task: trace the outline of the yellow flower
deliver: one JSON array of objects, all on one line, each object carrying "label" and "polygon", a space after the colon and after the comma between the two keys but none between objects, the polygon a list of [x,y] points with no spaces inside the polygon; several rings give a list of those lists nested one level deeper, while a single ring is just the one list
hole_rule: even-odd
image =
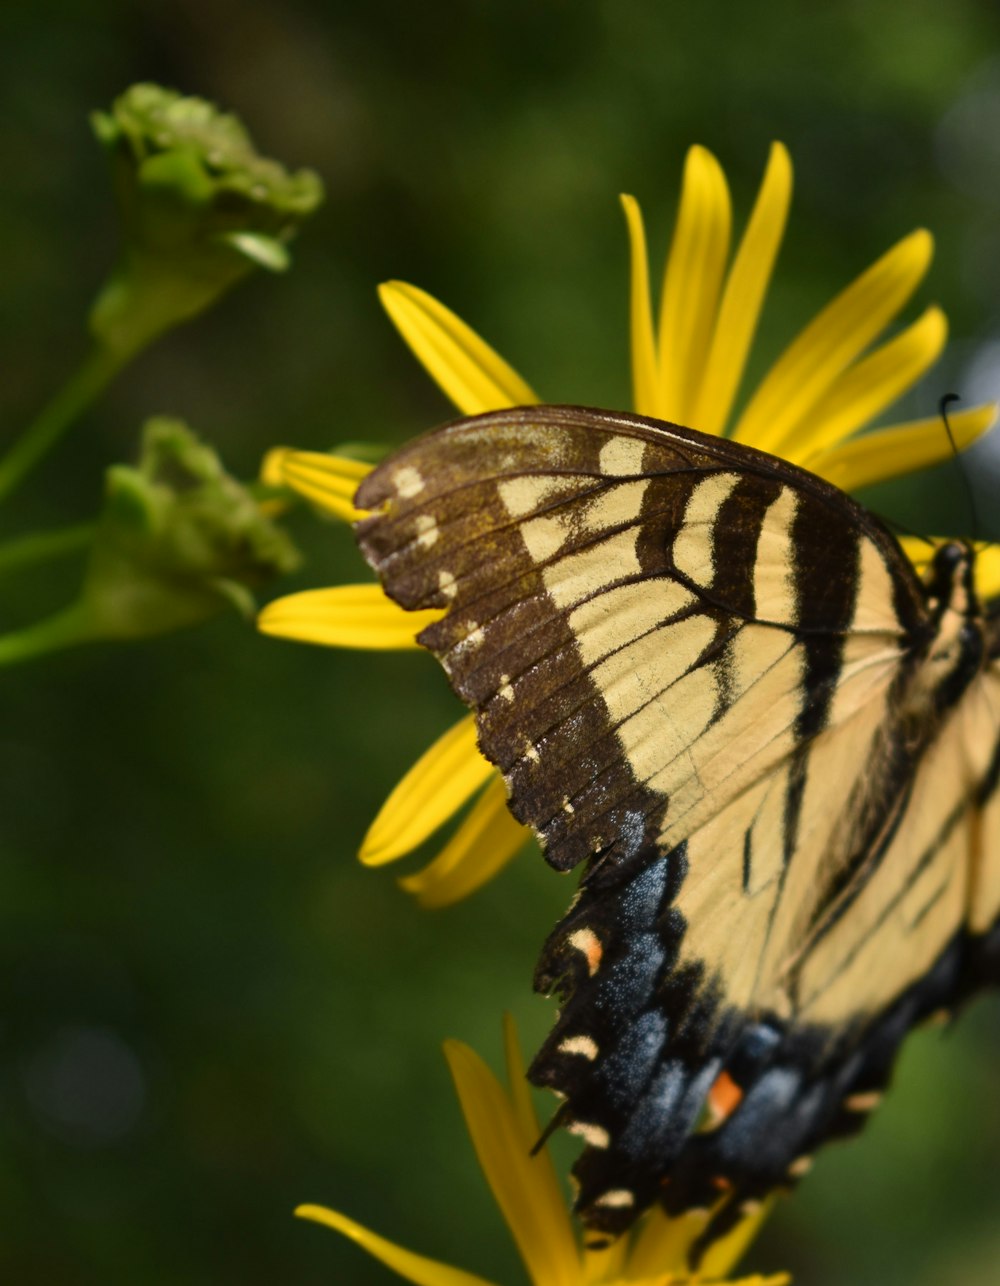
[{"label": "yellow flower", "polygon": [[[747,1219],[708,1249],[694,1278],[686,1267],[688,1250],[706,1225],[708,1214],[692,1214],[671,1220],[656,1207],[632,1232],[602,1251],[586,1250],[579,1243],[549,1155],[545,1149],[531,1155],[541,1132],[531,1099],[513,1020],[506,1018],[504,1032],[508,1088],[506,1092],[477,1054],[463,1043],[448,1041],[445,1050],[466,1124],[482,1170],[513,1237],[533,1286],[677,1286],[687,1282],[707,1284],[724,1280],[746,1248],[763,1219],[764,1209]],[[317,1205],[302,1205],[295,1213],[341,1232],[404,1279],[422,1286],[493,1286],[486,1279],[403,1249],[337,1212]],[[783,1286],[788,1276],[745,1277],[733,1286]]]},{"label": "yellow flower", "polygon": [[[937,415],[864,433],[863,429],[921,377],[939,356],[946,339],[946,318],[935,305],[887,341],[875,343],[907,303],[929,267],[934,243],[925,229],[908,234],[828,304],[795,338],[738,411],[734,407],[788,213],[792,184],[791,162],[782,144],[774,144],[749,222],[731,259],[731,202],[723,170],[708,150],[694,146],[687,156],[680,205],[655,322],[643,219],[634,197],[622,197],[631,248],[630,319],[634,402],[639,412],[738,440],[784,457],[849,491],[941,462],[952,450]],[[509,817],[499,777],[476,751],[472,721],[466,718],[430,748],[389,797],[362,844],[361,860],[376,866],[413,851],[478,792],[482,793],[441,854],[421,872],[400,882],[425,905],[444,905],[474,890],[518,852],[528,834]],[[381,301],[414,354],[462,413],[473,414],[541,400],[519,375],[452,311],[415,286],[391,281],[380,288]],[[374,584],[300,593],[270,604],[259,620],[266,633],[338,646],[392,648],[415,646],[415,636],[437,613],[404,613]],[[336,457],[282,449],[267,461],[267,480],[292,487],[340,517],[353,519],[352,491],[365,467]],[[997,409],[991,405],[955,413],[950,422],[958,449],[966,448],[992,424]],[[976,568],[985,597],[1000,593],[1000,555],[991,549]],[[918,565],[927,560],[927,542],[909,542],[905,549]]]}]

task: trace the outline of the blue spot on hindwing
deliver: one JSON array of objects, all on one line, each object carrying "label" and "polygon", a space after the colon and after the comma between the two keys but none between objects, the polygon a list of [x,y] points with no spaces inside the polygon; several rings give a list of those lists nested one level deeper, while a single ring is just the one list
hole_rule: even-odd
[{"label": "blue spot on hindwing", "polygon": [[639,1016],[634,1023],[626,1026],[615,1050],[606,1057],[601,1066],[601,1078],[609,1098],[618,1110],[626,1108],[638,1098],[656,1069],[667,1035],[667,1019],[659,1011],[647,1011]]}]

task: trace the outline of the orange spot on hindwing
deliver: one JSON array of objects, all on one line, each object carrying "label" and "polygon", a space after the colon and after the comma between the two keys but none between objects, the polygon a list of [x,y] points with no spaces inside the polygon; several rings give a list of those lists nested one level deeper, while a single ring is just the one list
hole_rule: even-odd
[{"label": "orange spot on hindwing", "polygon": [[582,928],[569,935],[567,941],[569,945],[584,954],[590,976],[594,976],[598,972],[603,954],[603,946],[595,933],[590,928]]},{"label": "orange spot on hindwing", "polygon": [[727,1071],[723,1070],[713,1083],[708,1093],[706,1103],[708,1113],[707,1128],[715,1128],[722,1124],[736,1110],[743,1098],[743,1091]]}]

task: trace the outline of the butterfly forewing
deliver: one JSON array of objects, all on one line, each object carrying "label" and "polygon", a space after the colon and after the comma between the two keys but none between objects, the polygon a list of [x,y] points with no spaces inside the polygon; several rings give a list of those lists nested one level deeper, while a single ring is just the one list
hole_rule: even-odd
[{"label": "butterfly forewing", "polygon": [[[843,1103],[862,1103],[884,1082],[898,1040],[929,1003],[946,1003],[944,983],[918,988],[973,907],[976,928],[993,925],[998,881],[985,786],[997,740],[996,680],[946,711],[916,682],[939,630],[923,589],[890,534],[865,510],[816,477],[749,448],[654,421],[576,408],[532,407],[459,421],[405,448],[365,480],[356,503],[375,512],[357,527],[361,546],[391,596],[407,608],[449,608],[420,638],[440,658],[457,693],[476,709],[481,750],[503,773],[514,814],[534,829],[552,866],[565,870],[586,861],[581,895],[542,951],[535,984],[563,995],[562,1015],[531,1070],[533,1079],[566,1095],[565,1122],[589,1144],[577,1168],[583,1212],[594,1225],[617,1230],[657,1196],[677,1211],[729,1197],[728,1216],[796,1173],[805,1152],[858,1119]],[[929,786],[971,739],[979,747],[956,794]]]}]

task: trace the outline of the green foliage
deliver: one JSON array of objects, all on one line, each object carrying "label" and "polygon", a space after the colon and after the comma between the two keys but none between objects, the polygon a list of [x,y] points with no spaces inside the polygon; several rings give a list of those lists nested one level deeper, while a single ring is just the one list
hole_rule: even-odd
[{"label": "green foliage", "polygon": [[[256,266],[282,271],[289,263],[285,243],[322,200],[322,183],[308,170],[290,176],[280,164],[258,156],[242,123],[205,101],[141,83],[116,100],[110,114],[93,113],[94,132],[109,152],[124,234],[122,257],[90,312],[90,328],[97,342],[89,357],[0,460],[0,498],[12,492],[105,387],[140,350],[169,329],[205,311]],[[250,590],[298,565],[292,540],[266,517],[257,498],[226,474],[214,450],[198,442],[182,423],[159,418],[146,424],[139,467],[115,466],[108,470],[104,507],[95,526],[81,596],[56,615],[0,637],[0,665],[18,663],[69,646],[98,639],[141,639],[206,620],[229,604],[251,619],[255,605]],[[43,533],[0,546],[0,569],[28,560],[41,563],[66,551],[58,533]]]},{"label": "green foliage", "polygon": [[119,465],[108,469],[105,502],[96,529],[81,594],[97,638],[144,638],[206,620],[230,605],[249,619],[255,605],[249,591],[295,569],[300,559],[289,536],[263,513],[254,495],[227,474],[213,449],[199,442],[182,422],[160,418],[146,423],[139,467]]},{"label": "green foliage", "polygon": [[95,112],[92,117],[95,134],[107,150],[124,233],[123,260],[94,305],[89,322],[94,337],[112,349],[128,351],[143,346],[161,332],[201,312],[256,267],[282,272],[290,264],[286,245],[300,225],[322,202],[322,183],[311,170],[290,174],[279,163],[258,156],[245,128],[234,115],[220,113],[212,104],[149,84],[137,84],[116,100],[110,113]]}]

